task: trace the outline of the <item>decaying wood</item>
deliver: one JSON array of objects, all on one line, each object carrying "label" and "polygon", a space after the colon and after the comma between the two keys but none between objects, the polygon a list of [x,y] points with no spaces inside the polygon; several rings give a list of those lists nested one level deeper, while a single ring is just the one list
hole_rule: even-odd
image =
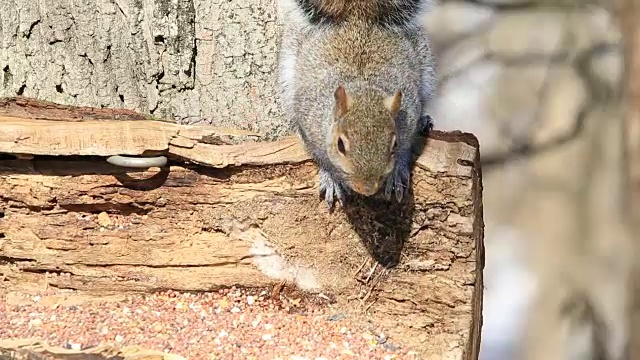
[{"label": "decaying wood", "polygon": [[355,197],[346,209],[330,213],[318,196],[317,170],[295,137],[275,142],[247,142],[230,145],[231,141],[216,141],[237,134],[232,131],[165,124],[146,120],[94,121],[84,115],[82,121],[43,120],[0,114],[0,137],[0,153],[48,155],[99,155],[165,153],[172,160],[171,167],[136,172],[109,165],[101,157],[36,157],[32,160],[0,159],[0,274],[7,289],[20,289],[28,283],[98,293],[169,290],[205,291],[226,286],[267,286],[285,280],[306,290],[333,294],[344,309],[367,310],[373,321],[420,350],[427,359],[477,359],[481,321],[483,249],[482,204],[478,146],[473,135],[436,132],[429,138],[413,172],[412,194],[403,206],[378,200]]},{"label": "decaying wood", "polygon": [[[201,145],[212,144],[223,145],[258,137],[258,134],[243,130],[213,128],[208,126],[190,126],[151,120],[140,117],[136,117],[125,110],[117,110],[115,116],[119,121],[105,121],[108,112],[104,109],[96,109],[96,114],[92,118],[90,108],[71,108],[56,104],[28,99],[0,100],[0,120],[2,127],[0,134],[0,153],[64,156],[75,155],[94,156],[125,155],[151,155],[165,153],[171,148],[180,154],[196,156],[200,153],[208,150]],[[225,154],[220,154],[218,158],[223,158]]]},{"label": "decaying wood", "polygon": [[36,339],[6,339],[0,341],[0,359],[5,360],[184,360],[184,357],[159,351],[149,350],[136,347],[128,347],[120,349],[110,346],[100,346],[88,349],[80,350],[76,350],[53,347]]}]

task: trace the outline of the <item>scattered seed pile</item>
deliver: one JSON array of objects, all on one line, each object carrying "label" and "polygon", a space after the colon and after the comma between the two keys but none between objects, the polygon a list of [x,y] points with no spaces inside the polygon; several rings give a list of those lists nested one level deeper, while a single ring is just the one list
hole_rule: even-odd
[{"label": "scattered seed pile", "polygon": [[34,337],[45,340],[51,345],[75,349],[83,349],[103,344],[115,344],[119,346],[135,345],[181,355],[189,359],[289,359],[293,360],[348,359],[415,359],[416,355],[391,343],[385,335],[341,313],[330,313],[326,307],[295,299],[274,300],[266,291],[232,289],[212,293],[198,294],[167,292],[150,295],[127,296],[123,301],[92,302],[76,305],[42,304],[40,296],[32,296],[22,305],[9,305],[5,302],[0,303],[0,339]]}]

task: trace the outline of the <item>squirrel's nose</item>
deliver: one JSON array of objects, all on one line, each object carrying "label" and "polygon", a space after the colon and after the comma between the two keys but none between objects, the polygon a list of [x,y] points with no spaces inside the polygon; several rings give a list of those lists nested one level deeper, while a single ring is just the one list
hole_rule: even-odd
[{"label": "squirrel's nose", "polygon": [[377,182],[366,182],[368,183],[364,183],[361,189],[363,194],[363,195],[370,196],[376,193],[378,189],[378,185]]}]

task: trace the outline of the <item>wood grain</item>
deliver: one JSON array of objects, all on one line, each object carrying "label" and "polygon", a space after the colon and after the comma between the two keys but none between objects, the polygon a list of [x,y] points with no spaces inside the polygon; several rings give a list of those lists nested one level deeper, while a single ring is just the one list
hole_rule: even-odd
[{"label": "wood grain", "polygon": [[[363,312],[376,324],[421,350],[425,359],[477,359],[481,323],[483,251],[482,188],[477,140],[470,134],[433,132],[417,159],[412,178],[412,193],[403,205],[374,198],[353,197],[346,208],[330,213],[318,195],[317,170],[295,137],[273,142],[235,141],[236,132],[175,125],[145,120],[91,120],[88,110],[66,122],[58,110],[56,121],[0,115],[0,128],[9,130],[0,134],[0,153],[36,155],[29,161],[0,156],[0,272],[5,290],[26,291],[35,285],[68,288],[98,295],[165,290],[205,291],[228,286],[268,286],[284,280],[305,290],[333,295],[344,311]],[[143,154],[151,151],[166,154],[172,161],[168,168],[134,171],[116,167],[98,158],[89,158],[77,155]]]}]

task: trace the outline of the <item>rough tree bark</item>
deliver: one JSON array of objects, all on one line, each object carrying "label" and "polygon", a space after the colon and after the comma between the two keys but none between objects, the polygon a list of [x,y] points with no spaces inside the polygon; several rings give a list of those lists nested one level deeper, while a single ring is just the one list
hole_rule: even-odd
[{"label": "rough tree bark", "polygon": [[225,0],[68,0],[2,0],[0,6],[0,96],[22,95],[69,105],[131,109],[184,123],[204,123],[258,131],[270,139],[287,133],[274,97],[273,77],[276,66],[279,27],[276,18],[276,2],[272,0],[229,1]]},{"label": "rough tree bark", "polygon": [[[481,321],[483,249],[483,226],[478,144],[473,135],[457,133],[435,133],[427,141],[414,169],[411,199],[403,206],[378,200],[357,198],[345,211],[330,212],[318,196],[317,171],[295,136],[272,142],[254,142],[246,131],[226,130],[134,119],[136,114],[116,110],[118,120],[104,121],[109,111],[69,108],[21,100],[4,102],[0,108],[0,153],[19,155],[0,158],[0,276],[6,289],[22,291],[36,284],[100,294],[164,290],[204,291],[226,286],[270,286],[283,280],[311,292],[323,292],[346,309],[365,309],[375,323],[416,348],[428,359],[477,359]],[[158,170],[132,171],[107,164],[104,155],[169,155],[171,166]]]}]

